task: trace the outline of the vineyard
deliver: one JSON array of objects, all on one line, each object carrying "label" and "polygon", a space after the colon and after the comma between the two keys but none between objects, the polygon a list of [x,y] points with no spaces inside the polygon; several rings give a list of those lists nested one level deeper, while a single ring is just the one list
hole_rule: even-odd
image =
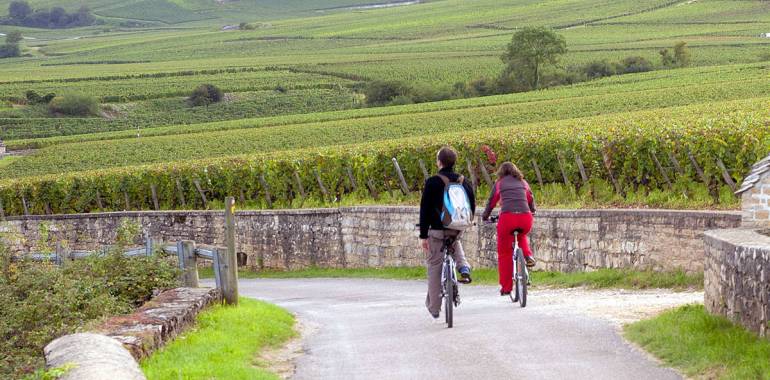
[{"label": "vineyard", "polygon": [[[557,207],[563,193],[592,199],[596,206],[735,207],[732,186],[741,180],[751,164],[770,149],[770,40],[758,36],[770,30],[770,4],[760,1],[686,1],[658,0],[601,2],[593,0],[558,2],[479,0],[463,2],[437,1],[384,9],[346,9],[364,3],[352,0],[210,2],[201,0],[134,0],[126,2],[99,0],[90,4],[104,25],[60,31],[24,30],[26,57],[0,60],[0,136],[10,151],[24,151],[24,155],[3,158],[0,164],[0,215],[14,215],[118,210],[208,208],[232,194],[251,207],[292,207],[369,202],[412,202],[433,162],[434,150],[447,143],[461,151],[460,169],[484,190],[495,165],[480,148],[488,146],[502,159],[513,160],[523,169],[541,199],[552,199]],[[651,70],[515,94],[465,98],[452,92],[456,85],[498,76],[505,66],[500,57],[515,30],[526,25],[546,25],[566,37],[568,48],[557,67],[571,69],[598,62],[619,62],[628,57],[647,59]],[[376,80],[395,81],[428,91],[443,91],[450,100],[382,107],[367,107],[363,88]],[[52,114],[45,105],[26,104],[27,91],[58,94],[85,93],[101,102],[101,116],[73,117]],[[692,56],[689,68],[662,67],[659,51],[684,40]],[[223,102],[192,108],[187,99],[193,89],[204,83],[218,86],[225,94]],[[680,203],[657,202],[664,198],[684,200]],[[405,181],[399,177],[392,159],[397,161]],[[222,30],[242,23],[243,30]]]}]

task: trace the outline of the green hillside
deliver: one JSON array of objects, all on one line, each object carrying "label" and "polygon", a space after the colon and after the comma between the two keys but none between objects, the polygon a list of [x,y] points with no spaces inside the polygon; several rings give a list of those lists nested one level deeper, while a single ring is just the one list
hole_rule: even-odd
[{"label": "green hillside", "polygon": [[[106,169],[115,182],[145,184],[149,175],[142,165],[184,165],[187,175],[211,177],[210,167],[233,157],[258,155],[264,176],[285,175],[286,166],[270,152],[296,152],[306,159],[291,165],[301,171],[324,165],[314,153],[338,146],[365,146],[369,155],[378,146],[388,153],[394,141],[407,141],[417,158],[433,136],[464,141],[478,133],[492,137],[496,130],[555,130],[574,123],[591,125],[588,134],[608,129],[644,128],[652,114],[671,115],[660,125],[687,130],[690,119],[669,112],[709,110],[712,119],[726,118],[749,125],[767,116],[759,111],[770,99],[770,39],[760,36],[770,31],[770,3],[764,1],[566,0],[550,1],[444,0],[377,8],[363,1],[202,1],[139,0],[125,2],[99,1],[85,2],[106,24],[58,31],[23,28],[25,57],[0,59],[0,135],[11,150],[37,149],[0,166],[0,178],[8,192],[28,192],[30,199],[67,188]],[[500,57],[515,31],[526,26],[546,26],[565,37],[568,51],[548,75],[575,72],[592,63],[620,64],[629,58],[647,60],[649,72],[623,74],[595,80],[561,80],[560,85],[537,91],[482,97],[458,93],[456,89],[484,78],[497,78],[505,67]],[[731,153],[714,147],[701,118],[686,147],[672,140],[652,149],[662,156],[702,150],[694,157],[711,173],[708,185],[694,171],[680,172],[681,181],[698,183],[721,204],[735,204],[718,196],[723,176],[712,163],[717,157],[726,164],[734,181],[740,181],[750,163],[770,142],[761,138]],[[25,93],[31,90],[41,94],[87,93],[100,101],[101,114],[84,117],[53,115],[43,106],[24,105]],[[368,108],[364,90],[374,81],[399,81],[423,97],[420,104]],[[618,178],[624,188],[660,190],[663,183],[658,168],[628,169],[635,165],[633,155],[623,155],[614,163],[629,175]],[[192,108],[185,98],[202,83],[212,83],[225,91],[225,102]],[[685,41],[691,59],[684,68],[662,65],[659,52]],[[557,151],[539,147],[546,170],[555,170]],[[581,150],[587,165],[601,169],[603,158]],[[248,22],[248,30],[221,30],[222,26]],[[337,182],[345,180],[335,165],[328,181]],[[209,191],[221,195],[224,188],[214,180]],[[381,190],[390,185],[378,178],[372,184]],[[53,2],[30,2],[35,6],[51,6]],[[286,184],[274,184],[293,196]],[[129,28],[124,20],[142,21]],[[596,175],[603,181],[611,180],[606,173]],[[75,7],[81,2],[55,3]],[[0,31],[19,29],[0,25]]]}]

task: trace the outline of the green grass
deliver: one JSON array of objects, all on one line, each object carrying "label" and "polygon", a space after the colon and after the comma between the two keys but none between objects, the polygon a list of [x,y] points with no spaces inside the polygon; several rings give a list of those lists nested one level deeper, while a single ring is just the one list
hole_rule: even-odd
[{"label": "green grass", "polygon": [[[687,274],[681,271],[663,272],[608,269],[601,269],[596,271],[567,273],[540,271],[532,272],[532,282],[534,287],[555,287],[564,288],[585,287],[597,289],[604,288],[637,289],[660,288],[669,288],[678,290],[691,289],[701,289],[703,285],[703,274]],[[247,279],[261,278],[282,279],[307,278],[369,278],[407,280],[424,280],[426,275],[424,267],[386,267],[384,268],[371,268],[341,269],[313,268],[291,271],[265,270],[257,272],[246,270],[239,271],[239,277]],[[473,284],[482,285],[496,285],[498,281],[497,269],[478,268],[473,271]],[[199,275],[203,278],[213,278],[213,271],[209,268],[200,268]]]},{"label": "green grass", "polygon": [[702,305],[690,305],[666,312],[655,318],[628,325],[624,328],[625,336],[662,360],[667,364],[676,368],[690,377],[714,379],[770,379],[770,340],[764,340],[724,318],[708,314]]},{"label": "green grass", "polygon": [[259,360],[259,353],[266,348],[275,347],[295,336],[294,319],[288,312],[274,305],[254,300],[241,298],[238,307],[215,306],[199,314],[195,328],[183,334],[165,347],[141,363],[142,369],[149,380],[166,379],[206,380],[211,379],[279,379],[276,375],[269,372]]}]

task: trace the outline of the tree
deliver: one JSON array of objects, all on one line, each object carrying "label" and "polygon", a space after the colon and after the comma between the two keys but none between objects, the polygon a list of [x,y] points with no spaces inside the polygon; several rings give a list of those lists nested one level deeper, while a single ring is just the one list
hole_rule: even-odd
[{"label": "tree", "polygon": [[634,73],[650,71],[652,70],[652,65],[644,57],[638,56],[629,56],[620,63],[619,68],[623,73]]},{"label": "tree", "polygon": [[527,27],[515,33],[502,58],[507,65],[506,74],[519,76],[527,80],[531,89],[535,89],[539,87],[544,65],[556,65],[561,55],[567,52],[566,41],[564,37],[544,27]]},{"label": "tree", "polygon": [[676,63],[679,67],[685,67],[690,65],[691,58],[689,50],[686,42],[680,40],[674,47],[674,56]]},{"label": "tree", "polygon": [[192,106],[207,106],[210,104],[219,102],[223,100],[224,96],[223,92],[217,87],[211,84],[203,84],[196,88],[191,95],[189,100]]},{"label": "tree", "polygon": [[22,0],[18,0],[10,2],[8,10],[9,16],[12,20],[20,21],[23,20],[29,16],[32,12],[32,8],[26,1]]},{"label": "tree", "polygon": [[372,105],[383,105],[393,101],[396,97],[409,96],[411,91],[409,87],[402,83],[397,81],[381,81],[377,80],[368,83],[365,89],[365,95],[367,104]]},{"label": "tree", "polygon": [[89,116],[98,115],[100,112],[98,100],[93,96],[82,94],[73,94],[75,93],[62,96],[57,96],[52,99],[48,105],[49,111],[54,114],[59,114],[71,116]]},{"label": "tree", "polygon": [[0,58],[4,58],[17,57],[21,55],[21,50],[18,44],[3,44],[5,45],[0,45]]},{"label": "tree", "polygon": [[17,31],[12,31],[14,32],[9,32],[6,37],[6,44],[17,44],[23,40],[23,38],[21,32]]},{"label": "tree", "polygon": [[676,61],[675,57],[671,55],[668,49],[664,48],[659,51],[659,55],[661,56],[661,65],[665,67],[673,66],[676,62]]}]

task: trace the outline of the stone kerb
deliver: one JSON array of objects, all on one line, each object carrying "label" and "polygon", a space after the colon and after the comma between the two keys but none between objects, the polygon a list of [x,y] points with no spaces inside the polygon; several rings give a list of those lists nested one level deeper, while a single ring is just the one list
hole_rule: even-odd
[{"label": "stone kerb", "polygon": [[70,364],[71,368],[61,380],[79,380],[104,379],[105,374],[110,374],[109,378],[113,380],[132,380],[145,379],[136,362],[150,355],[195,322],[196,316],[209,305],[221,299],[218,289],[204,288],[176,288],[161,293],[131,314],[109,318],[88,333],[67,335],[53,341],[46,346],[45,351],[47,366],[51,368]]},{"label": "stone kerb", "polygon": [[770,310],[770,237],[755,230],[742,229],[711,230],[705,233],[705,304],[708,311],[715,314],[724,316],[763,336],[768,337]]}]

